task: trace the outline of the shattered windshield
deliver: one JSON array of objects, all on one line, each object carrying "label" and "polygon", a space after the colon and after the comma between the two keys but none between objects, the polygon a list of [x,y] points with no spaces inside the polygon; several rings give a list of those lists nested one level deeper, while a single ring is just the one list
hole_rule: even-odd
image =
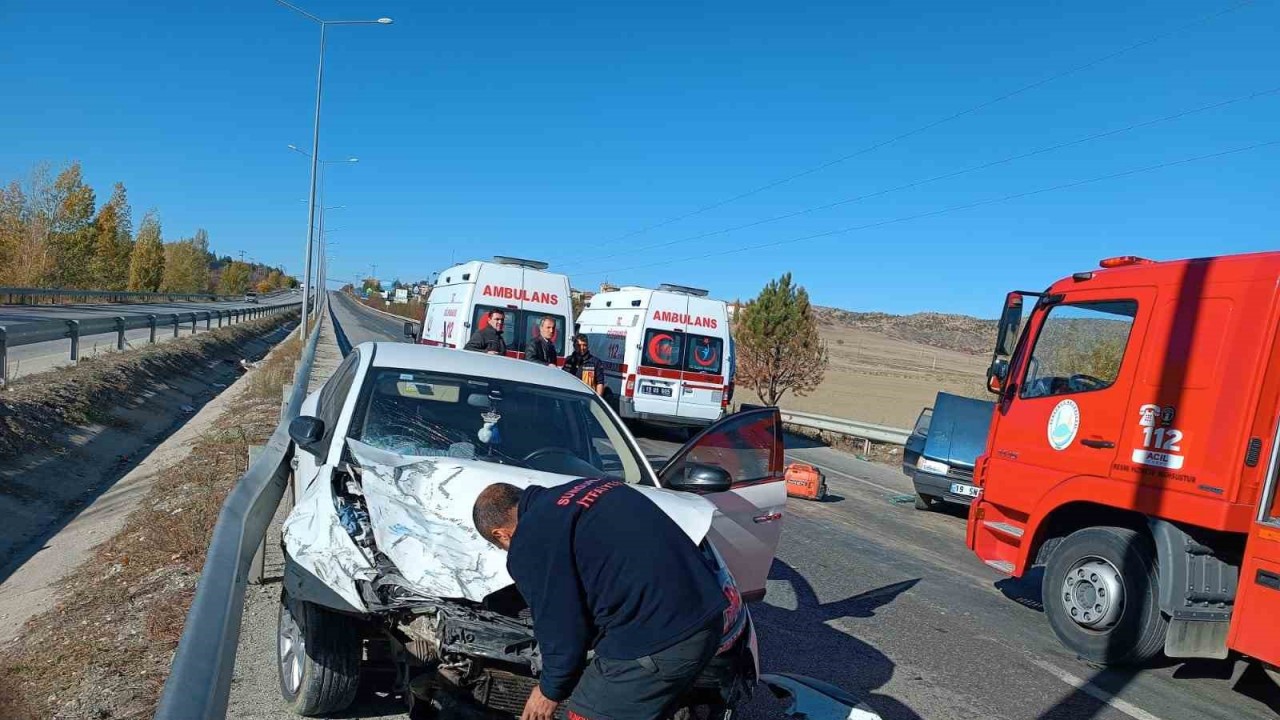
[{"label": "shattered windshield", "polygon": [[509,381],[391,368],[371,368],[348,435],[377,448],[404,455],[439,456],[492,462],[577,477],[614,477],[630,483],[650,484],[634,451],[597,396]]}]

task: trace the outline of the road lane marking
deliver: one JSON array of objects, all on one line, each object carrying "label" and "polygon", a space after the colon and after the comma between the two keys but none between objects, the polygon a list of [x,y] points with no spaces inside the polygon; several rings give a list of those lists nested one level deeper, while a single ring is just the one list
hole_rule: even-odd
[{"label": "road lane marking", "polygon": [[1042,669],[1083,693],[1136,720],[1163,720],[1157,716],[1116,697],[1110,692],[1076,676],[1048,662],[1032,657],[1028,657],[1031,662]]}]

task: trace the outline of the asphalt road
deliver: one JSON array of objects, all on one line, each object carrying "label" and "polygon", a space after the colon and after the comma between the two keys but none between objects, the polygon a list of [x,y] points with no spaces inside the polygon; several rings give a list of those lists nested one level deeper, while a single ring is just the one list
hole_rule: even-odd
[{"label": "asphalt road", "polygon": [[[165,315],[195,311],[241,309],[300,302],[300,293],[286,292],[275,296],[263,297],[257,306],[240,301],[224,302],[190,302],[143,304],[25,305],[0,305],[0,327],[12,328],[27,323],[55,320],[83,320],[154,314],[163,320]],[[71,364],[69,339],[9,347],[7,351],[8,375],[11,379]],[[116,349],[116,333],[83,335],[80,339],[80,356],[87,357]],[[149,344],[150,331],[146,328],[126,331],[126,348]],[[162,326],[157,331],[157,342],[167,341],[173,337],[171,326]],[[189,323],[180,328],[179,336],[193,334]],[[204,322],[197,323],[197,332],[205,332]]]},{"label": "asphalt road", "polygon": [[[789,500],[782,538],[764,602],[752,606],[765,671],[800,673],[830,682],[860,696],[886,720],[992,720],[1264,720],[1280,713],[1280,691],[1256,668],[1242,661],[1161,662],[1140,671],[1104,670],[1087,665],[1059,646],[1039,608],[1038,577],[1014,583],[980,563],[964,546],[964,511],[918,512],[911,506],[909,482],[899,471],[791,437],[788,456],[818,465],[826,474],[831,495],[826,502]],[[287,717],[273,693],[275,680],[271,656],[273,637],[242,638],[242,660],[253,665],[254,700],[239,707],[253,717]],[[351,339],[398,338],[399,322],[338,302],[332,306]],[[367,692],[346,717],[405,717],[399,702]],[[641,428],[644,451],[659,463],[679,446],[659,431]],[[745,720],[780,717],[778,703],[763,692],[739,714]],[[246,610],[246,623],[259,613],[259,627],[273,626],[272,589],[262,589],[266,601]],[[253,661],[245,659],[246,642],[255,647]]]},{"label": "asphalt road", "polygon": [[371,341],[403,341],[403,320],[382,314],[364,306],[346,293],[330,292],[330,305],[341,329],[352,346]]},{"label": "asphalt road", "polygon": [[[886,720],[988,718],[1051,720],[1241,720],[1275,718],[1280,708],[1280,693],[1259,670],[1241,661],[1163,662],[1135,673],[1091,667],[1061,647],[1040,611],[1039,576],[1013,582],[982,564],[964,546],[964,509],[920,513],[911,505],[909,480],[898,471],[792,437],[788,457],[816,464],[826,473],[831,496],[825,503],[789,499],[782,538],[764,603],[753,606],[765,670],[794,672],[822,679],[861,695]],[[649,431],[642,442],[648,455],[667,456],[678,446]]]}]

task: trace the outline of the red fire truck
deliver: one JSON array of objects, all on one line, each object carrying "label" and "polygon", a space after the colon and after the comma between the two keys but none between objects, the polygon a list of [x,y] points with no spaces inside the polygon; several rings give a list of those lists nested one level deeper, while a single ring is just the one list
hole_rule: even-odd
[{"label": "red fire truck", "polygon": [[1129,256],[1102,260],[1101,269],[1076,273],[1039,292],[1011,292],[1006,299],[987,385],[998,396],[984,454],[978,460],[974,479],[982,490],[968,517],[967,544],[986,564],[1016,577],[1043,565],[1043,609],[1058,639],[1085,659],[1104,664],[1142,663],[1162,651],[1172,658],[1224,658],[1233,650],[1274,666],[1280,665],[1280,504],[1277,493],[1280,399],[1280,252],[1160,262]]}]

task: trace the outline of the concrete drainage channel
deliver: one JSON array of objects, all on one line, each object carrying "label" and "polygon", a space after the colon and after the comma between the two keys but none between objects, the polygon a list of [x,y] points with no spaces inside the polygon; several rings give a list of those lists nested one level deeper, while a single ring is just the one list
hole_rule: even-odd
[{"label": "concrete drainage channel", "polygon": [[[0,461],[0,511],[6,519],[0,534],[0,613],[0,638],[11,638],[29,613],[44,609],[29,601],[29,593],[39,594],[45,582],[79,561],[58,550],[47,556],[50,540],[74,522],[81,522],[86,507],[103,498],[92,514],[116,515],[121,522],[146,485],[117,487],[155,448],[184,427],[199,410],[233,384],[241,374],[240,360],[257,360],[266,354],[297,326],[294,322],[240,341],[235,346],[211,345],[209,354],[182,370],[161,376],[139,370],[130,395],[122,395],[119,402],[94,410],[88,424],[65,428],[43,444]],[[86,528],[73,528],[100,540],[111,535],[89,518]],[[43,559],[24,568],[37,555]],[[27,392],[20,383],[15,392]]]}]

